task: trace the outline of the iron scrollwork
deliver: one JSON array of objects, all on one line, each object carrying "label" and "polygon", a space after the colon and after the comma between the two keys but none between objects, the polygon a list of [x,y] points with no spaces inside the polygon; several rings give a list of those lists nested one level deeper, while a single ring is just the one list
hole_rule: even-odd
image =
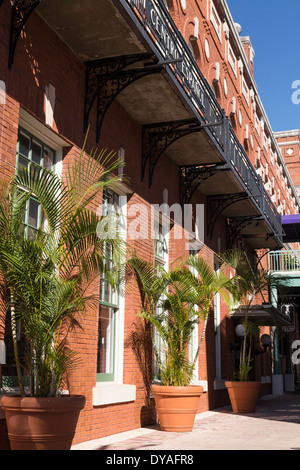
[{"label": "iron scrollwork", "polygon": [[[99,141],[102,124],[106,113],[110,105],[119,93],[136,80],[150,74],[161,72],[163,67],[152,54],[146,53],[135,55],[104,59],[86,62],[86,88],[85,99],[84,122],[84,133],[87,130],[89,117],[92,107],[97,98],[97,129],[96,140]],[[139,63],[142,62],[141,67],[131,68],[130,67]]]},{"label": "iron scrollwork", "polygon": [[256,221],[258,223],[263,219],[262,217],[250,216],[242,216],[238,217],[227,218],[228,226],[228,235],[227,248],[230,249],[232,248],[235,242],[242,230]]},{"label": "iron scrollwork", "polygon": [[208,179],[220,172],[230,171],[230,167],[226,164],[216,163],[209,163],[207,164],[202,164],[190,166],[184,166],[180,168],[180,178],[181,196],[180,200],[181,204],[189,204],[194,193],[198,189],[200,185]]},{"label": "iron scrollwork", "polygon": [[229,207],[237,202],[245,200],[249,198],[248,194],[245,191],[240,193],[226,194],[214,196],[210,196],[208,199],[209,207],[208,214],[207,233],[212,239],[215,224],[219,216]]},{"label": "iron scrollwork", "polygon": [[194,119],[187,120],[183,120],[157,123],[143,126],[143,138],[142,161],[142,180],[144,180],[147,165],[149,162],[149,187],[151,187],[153,178],[154,170],[161,156],[170,145],[182,137],[195,132],[199,132],[201,128],[199,121]]},{"label": "iron scrollwork", "polygon": [[14,0],[12,4],[12,13],[10,33],[10,43],[9,54],[8,67],[10,70],[13,64],[15,51],[18,40],[24,26],[32,13],[42,0]]}]

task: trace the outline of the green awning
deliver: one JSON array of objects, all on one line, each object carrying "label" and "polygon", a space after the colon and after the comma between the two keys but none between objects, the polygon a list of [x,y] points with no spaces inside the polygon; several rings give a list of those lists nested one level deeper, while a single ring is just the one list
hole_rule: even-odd
[{"label": "green awning", "polygon": [[[248,319],[256,323],[260,326],[291,326],[290,319],[279,310],[275,307],[271,305],[255,305],[250,307],[248,314]],[[238,321],[243,321],[246,315],[248,307],[246,306],[239,306],[230,316]]]}]

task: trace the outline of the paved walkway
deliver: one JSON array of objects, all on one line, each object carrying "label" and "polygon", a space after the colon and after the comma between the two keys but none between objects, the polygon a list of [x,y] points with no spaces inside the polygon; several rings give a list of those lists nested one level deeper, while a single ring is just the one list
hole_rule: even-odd
[{"label": "paved walkway", "polygon": [[300,392],[295,392],[277,396],[269,395],[260,399],[255,414],[233,414],[230,407],[207,412],[197,415],[192,433],[172,433],[160,431],[158,425],[118,434],[97,440],[87,442],[73,446],[71,450],[105,450],[109,451],[126,450],[146,450],[150,451],[169,450],[183,451],[188,450],[300,450]]}]

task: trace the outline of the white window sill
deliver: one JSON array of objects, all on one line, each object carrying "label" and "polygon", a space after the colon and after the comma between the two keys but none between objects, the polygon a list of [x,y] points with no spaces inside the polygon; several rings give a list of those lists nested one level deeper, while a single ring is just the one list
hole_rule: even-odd
[{"label": "white window sill", "polygon": [[119,384],[110,382],[104,383],[98,383],[93,389],[93,406],[97,406],[128,402],[135,401],[136,397],[136,386],[134,385]]},{"label": "white window sill", "polygon": [[193,380],[191,383],[191,385],[198,385],[203,387],[203,393],[207,392],[208,390],[208,381],[206,380]]}]

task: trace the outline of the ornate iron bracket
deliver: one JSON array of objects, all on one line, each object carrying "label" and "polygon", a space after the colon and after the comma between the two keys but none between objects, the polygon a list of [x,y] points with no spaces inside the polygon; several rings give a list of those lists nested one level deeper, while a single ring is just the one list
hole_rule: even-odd
[{"label": "ornate iron bracket", "polygon": [[[12,8],[12,12],[10,32],[10,43],[8,65],[8,67],[10,70],[13,64],[15,51],[18,40],[22,30],[30,16],[35,9],[41,2],[43,0],[13,0]],[[2,0],[0,6],[3,2]]]},{"label": "ornate iron bracket", "polygon": [[226,209],[232,205],[240,201],[248,199],[249,195],[245,192],[240,192],[242,193],[227,194],[212,196],[208,197],[208,209],[207,214],[208,218],[207,229],[207,234],[212,238],[215,225],[218,218],[224,211]]},{"label": "ornate iron bracket", "polygon": [[232,248],[234,243],[239,235],[243,229],[250,225],[254,222],[257,221],[257,223],[262,220],[263,220],[263,218],[259,216],[242,216],[238,217],[227,218],[228,226],[228,230],[227,247],[228,249]]},{"label": "ornate iron bracket", "polygon": [[[149,53],[139,54],[98,60],[86,62],[86,85],[85,98],[84,121],[84,132],[87,131],[90,112],[96,97],[97,99],[97,119],[96,140],[99,141],[102,124],[106,113],[110,105],[120,92],[135,81],[147,75],[162,72],[164,64],[158,62],[154,55]],[[141,62],[142,66],[135,68],[129,68]]]},{"label": "ornate iron bracket", "polygon": [[198,188],[201,184],[211,177],[221,172],[226,171],[230,171],[230,167],[228,164],[214,163],[215,164],[210,163],[206,164],[197,165],[189,166],[182,166],[180,169],[180,201],[181,205],[185,204],[189,204],[194,193]]},{"label": "ornate iron bracket", "polygon": [[149,162],[149,187],[151,187],[153,178],[154,170],[161,156],[170,145],[181,138],[192,133],[199,132],[201,128],[199,121],[196,119],[190,119],[184,120],[156,123],[142,126],[142,172],[141,177],[144,181],[147,163]]},{"label": "ornate iron bracket", "polygon": [[143,126],[142,132],[143,136],[142,149],[142,172],[141,177],[143,182],[145,175],[146,167],[149,162],[149,187],[151,187],[155,168],[161,156],[169,146],[179,139],[193,133],[200,132],[205,127],[212,127],[222,125],[223,121],[215,123],[208,123],[202,124],[196,119],[188,119],[184,120],[166,122],[156,123]]}]

